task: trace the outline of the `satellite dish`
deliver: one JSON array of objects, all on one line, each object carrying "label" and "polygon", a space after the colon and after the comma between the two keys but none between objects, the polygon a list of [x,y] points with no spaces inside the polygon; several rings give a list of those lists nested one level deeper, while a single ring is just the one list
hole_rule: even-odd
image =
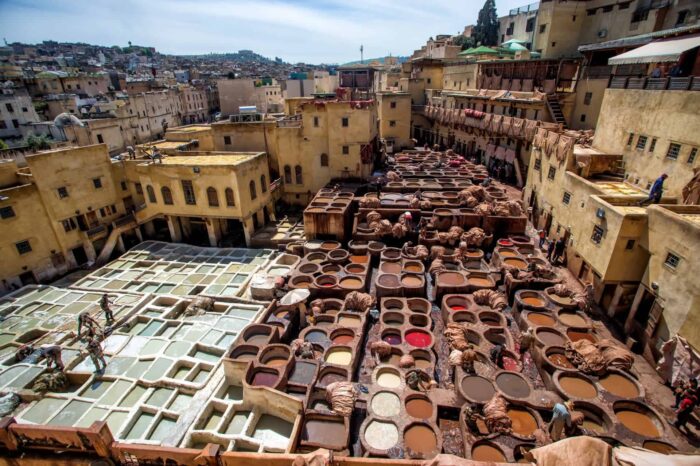
[{"label": "satellite dish", "polygon": [[287,293],[280,299],[279,304],[284,305],[294,305],[302,302],[306,300],[310,295],[310,291],[307,289],[295,289]]}]

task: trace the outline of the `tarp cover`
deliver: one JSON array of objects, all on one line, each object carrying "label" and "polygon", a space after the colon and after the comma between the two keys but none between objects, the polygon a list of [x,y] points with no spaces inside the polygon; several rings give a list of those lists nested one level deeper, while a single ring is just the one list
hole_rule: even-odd
[{"label": "tarp cover", "polygon": [[674,62],[678,61],[682,53],[689,50],[700,46],[700,36],[699,36],[653,42],[624,53],[613,57],[608,60],[608,65],[616,65],[665,62]]},{"label": "tarp cover", "polygon": [[621,446],[613,449],[613,465],[626,466],[657,466],[661,465],[668,466],[688,466],[700,464],[700,456],[688,454],[672,454],[668,455],[640,448],[634,448]]}]

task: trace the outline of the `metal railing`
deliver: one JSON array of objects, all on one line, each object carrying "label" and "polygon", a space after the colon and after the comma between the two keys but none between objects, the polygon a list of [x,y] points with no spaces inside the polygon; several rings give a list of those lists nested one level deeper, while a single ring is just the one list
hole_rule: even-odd
[{"label": "metal railing", "polygon": [[509,16],[513,16],[518,14],[520,13],[533,12],[538,10],[539,6],[539,2],[535,2],[530,4],[513,9],[512,8],[509,12]]},{"label": "metal railing", "polygon": [[615,89],[655,90],[700,91],[700,77],[696,76],[690,77],[675,77],[661,78],[641,77],[641,78],[621,76],[610,76],[608,84],[608,88]]},{"label": "metal railing", "polygon": [[106,231],[107,229],[105,225],[98,225],[98,226],[88,229],[85,233],[88,237],[92,237]]}]

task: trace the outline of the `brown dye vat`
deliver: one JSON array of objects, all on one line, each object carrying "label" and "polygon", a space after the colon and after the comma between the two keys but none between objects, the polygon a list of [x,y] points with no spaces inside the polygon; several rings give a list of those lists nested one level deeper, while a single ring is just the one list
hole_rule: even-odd
[{"label": "brown dye vat", "polygon": [[651,418],[647,415],[633,410],[624,409],[615,412],[616,416],[625,427],[633,432],[646,437],[659,437],[660,433],[657,427]]},{"label": "brown dye vat", "polygon": [[496,447],[489,444],[480,444],[473,447],[471,455],[473,460],[477,461],[494,462],[507,462],[505,455]]},{"label": "brown dye vat", "polygon": [[437,438],[434,431],[426,425],[417,424],[409,427],[404,434],[404,442],[406,449],[418,454],[425,456],[436,453],[437,445]]},{"label": "brown dye vat", "polygon": [[316,264],[307,263],[299,267],[299,271],[306,274],[310,274],[317,273],[319,270],[319,266],[320,265]]},{"label": "brown dye vat", "polygon": [[551,326],[555,324],[555,320],[551,316],[541,313],[529,313],[527,316],[527,320],[536,325],[547,326]]},{"label": "brown dye vat", "polygon": [[509,249],[501,249],[497,252],[503,257],[513,257],[517,256],[517,252],[513,250]]},{"label": "brown dye vat", "polygon": [[323,375],[322,375],[318,382],[319,385],[327,386],[331,383],[341,381],[346,381],[347,377],[341,373],[333,372],[327,372]]},{"label": "brown dye vat", "polygon": [[581,340],[587,340],[593,343],[595,343],[597,340],[592,334],[584,331],[567,330],[567,335],[570,340],[574,342]]},{"label": "brown dye vat", "polygon": [[414,357],[415,365],[417,368],[422,369],[427,369],[431,367],[432,366],[432,362],[428,359],[419,357]]},{"label": "brown dye vat", "polygon": [[327,241],[322,243],[320,247],[325,250],[331,250],[339,248],[341,246],[340,243],[333,241]]},{"label": "brown dye vat", "polygon": [[419,273],[423,272],[423,267],[419,264],[413,263],[409,263],[404,266],[404,270],[408,272],[415,272]]},{"label": "brown dye vat", "polygon": [[254,334],[247,338],[246,338],[245,342],[251,344],[255,344],[257,345],[266,343],[269,337],[269,334],[261,334],[257,333],[259,334]]},{"label": "brown dye vat", "polygon": [[586,320],[578,314],[571,312],[561,312],[558,316],[559,321],[565,326],[574,327],[582,327],[586,326]]},{"label": "brown dye vat", "polygon": [[551,300],[556,304],[566,306],[570,306],[574,304],[573,298],[569,297],[561,297],[553,293],[547,292],[547,294],[550,300]]},{"label": "brown dye vat", "polygon": [[603,425],[595,420],[589,418],[585,418],[582,424],[583,428],[591,431],[599,433],[603,433],[605,430]]},{"label": "brown dye vat", "polygon": [[652,441],[648,440],[643,443],[643,447],[649,450],[653,451],[667,455],[676,450],[676,448],[672,445],[668,444],[664,442],[656,441]]},{"label": "brown dye vat", "polygon": [[527,305],[537,307],[542,307],[546,304],[544,300],[538,297],[533,296],[529,296],[527,297],[521,298],[522,302]]},{"label": "brown dye vat", "polygon": [[361,321],[360,317],[352,315],[341,315],[339,319],[338,320],[338,324],[342,326],[351,327],[357,327],[361,326]]},{"label": "brown dye vat", "polygon": [[515,257],[512,257],[504,259],[504,264],[515,267],[519,269],[526,269],[527,267],[527,262],[521,259]]},{"label": "brown dye vat", "polygon": [[550,329],[541,329],[536,332],[536,336],[546,345],[551,346],[564,346],[566,339],[562,335],[555,331]]},{"label": "brown dye vat", "polygon": [[556,366],[564,368],[571,369],[575,367],[568,359],[564,354],[555,353],[548,356],[549,361]]},{"label": "brown dye vat", "polygon": [[453,272],[444,272],[439,274],[438,278],[439,284],[437,285],[444,286],[461,286],[465,285],[465,277],[461,273]]},{"label": "brown dye vat", "polygon": [[406,411],[409,415],[409,416],[420,419],[427,419],[431,417],[433,412],[433,406],[431,402],[424,398],[419,397],[408,400],[405,405]]},{"label": "brown dye vat", "polygon": [[634,383],[627,378],[621,375],[613,373],[611,373],[599,379],[599,384],[607,391],[617,396],[624,398],[634,398],[639,396],[639,391],[635,383]]},{"label": "brown dye vat", "polygon": [[573,397],[590,399],[597,397],[597,391],[594,385],[586,379],[580,377],[568,376],[559,377],[559,383],[566,394]]},{"label": "brown dye vat", "polygon": [[338,285],[342,288],[351,289],[355,289],[362,288],[364,283],[362,279],[353,277],[345,277],[339,281]]},{"label": "brown dye vat", "polygon": [[288,359],[283,357],[271,357],[266,360],[264,364],[268,366],[275,367],[283,366],[287,364]]},{"label": "brown dye vat", "polygon": [[396,353],[391,353],[390,357],[387,363],[397,367],[399,366],[399,363],[402,356],[402,354]]},{"label": "brown dye vat", "polygon": [[279,378],[279,374],[275,373],[263,371],[257,371],[254,375],[252,381],[252,385],[257,386],[266,386],[271,387],[275,386]]},{"label": "brown dye vat", "polygon": [[402,285],[410,287],[418,287],[422,285],[423,281],[418,276],[412,275],[404,275],[401,279],[401,281]]},{"label": "brown dye vat", "polygon": [[399,300],[395,299],[388,299],[384,301],[383,302],[382,306],[387,310],[402,310],[403,308],[403,302]]},{"label": "brown dye vat", "polygon": [[355,274],[361,274],[365,272],[365,267],[359,264],[350,264],[345,268],[348,273]]},{"label": "brown dye vat", "polygon": [[398,288],[400,285],[399,277],[397,275],[389,274],[383,274],[378,277],[377,282],[380,286],[388,288]]},{"label": "brown dye vat", "polygon": [[531,436],[538,427],[536,418],[529,412],[526,409],[514,408],[508,408],[506,412],[507,416],[512,420],[512,430],[517,434],[524,436]]},{"label": "brown dye vat", "polygon": [[302,432],[302,440],[319,444],[334,446],[339,444],[340,440],[347,436],[345,428],[344,422],[340,421],[334,421],[322,419],[310,419],[305,422]]},{"label": "brown dye vat", "polygon": [[321,269],[324,274],[333,275],[337,274],[341,269],[341,267],[337,265],[333,264],[330,264],[325,266]]},{"label": "brown dye vat", "polygon": [[472,277],[468,278],[468,283],[472,285],[483,287],[488,287],[492,286],[492,283],[490,279],[479,277]]},{"label": "brown dye vat", "polygon": [[407,300],[408,307],[411,312],[428,314],[430,312],[431,306],[429,302],[425,300],[418,298],[420,299],[411,299]]},{"label": "brown dye vat", "polygon": [[352,255],[350,258],[350,262],[357,264],[364,264],[368,262],[368,256],[366,255]]},{"label": "brown dye vat", "polygon": [[296,288],[307,289],[310,287],[311,283],[311,277],[303,276],[299,276],[292,279],[292,283]]},{"label": "brown dye vat", "polygon": [[397,262],[382,262],[381,266],[380,267],[381,272],[393,274],[399,274],[401,271],[401,264]]},{"label": "brown dye vat", "polygon": [[495,390],[491,382],[485,378],[478,376],[465,376],[461,382],[461,387],[464,394],[470,399],[479,402],[485,402],[491,399],[495,393]]},{"label": "brown dye vat", "polygon": [[531,390],[527,382],[520,376],[514,373],[505,372],[498,375],[495,380],[496,384],[502,392],[509,396],[517,398],[525,398],[530,394]]}]

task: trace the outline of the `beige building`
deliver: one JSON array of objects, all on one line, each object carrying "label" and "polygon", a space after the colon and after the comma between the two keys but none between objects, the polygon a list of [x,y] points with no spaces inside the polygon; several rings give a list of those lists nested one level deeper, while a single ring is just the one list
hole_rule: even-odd
[{"label": "beige building", "polygon": [[411,101],[410,94],[403,92],[377,92],[377,103],[379,123],[379,137],[383,144],[387,153],[393,153],[405,148],[413,148],[414,146],[411,136]]},{"label": "beige building", "polygon": [[199,123],[208,121],[210,112],[210,107],[206,89],[198,87],[186,85],[181,85],[179,88],[181,115],[181,120],[183,124],[188,124]]},{"label": "beige building", "polygon": [[257,111],[261,113],[277,113],[282,112],[284,100],[281,87],[278,83],[273,81],[271,84],[263,84],[261,80],[247,79],[224,79],[217,81],[217,85],[222,115],[229,115],[238,114],[240,107],[255,106]]},{"label": "beige building", "polygon": [[40,122],[40,119],[33,105],[31,97],[24,90],[8,86],[0,86],[0,140],[4,140],[10,146],[21,144],[23,138],[34,132],[31,126],[32,123]]}]

